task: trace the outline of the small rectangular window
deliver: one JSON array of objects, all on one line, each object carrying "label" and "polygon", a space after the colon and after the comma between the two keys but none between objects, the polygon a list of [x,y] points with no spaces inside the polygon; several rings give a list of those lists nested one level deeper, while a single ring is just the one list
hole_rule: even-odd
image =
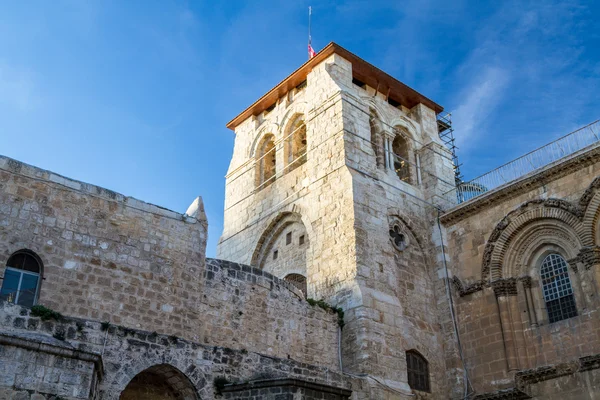
[{"label": "small rectangular window", "polygon": [[275,250],[273,253],[273,260],[276,260],[278,257],[278,250]]},{"label": "small rectangular window", "polygon": [[357,86],[362,87],[360,88],[366,89],[366,84],[363,82],[355,78],[353,78],[352,83]]},{"label": "small rectangular window", "polygon": [[396,101],[391,98],[388,98],[388,103],[394,107],[398,108],[401,104],[400,102]]},{"label": "small rectangular window", "polygon": [[303,235],[302,234],[299,238],[299,245],[303,245],[305,241],[305,236]]},{"label": "small rectangular window", "polygon": [[287,245],[291,244],[292,240],[292,232],[288,232],[286,236],[286,245]]}]

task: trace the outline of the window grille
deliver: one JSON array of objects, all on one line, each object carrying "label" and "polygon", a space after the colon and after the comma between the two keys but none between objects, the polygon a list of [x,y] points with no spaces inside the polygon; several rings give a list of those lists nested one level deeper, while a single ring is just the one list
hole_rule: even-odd
[{"label": "window grille", "polygon": [[32,306],[36,304],[41,267],[37,259],[31,254],[25,251],[20,251],[11,256],[7,262],[0,292],[0,299],[16,304],[28,307]]},{"label": "window grille", "polygon": [[300,274],[299,274],[291,273],[293,274],[289,274],[283,279],[289,282],[301,291],[304,295],[306,298],[307,292],[307,281],[306,277]]},{"label": "window grille", "polygon": [[416,351],[407,351],[406,354],[407,369],[408,375],[408,385],[414,390],[430,392],[430,383],[428,367],[428,363],[426,359]]},{"label": "window grille", "polygon": [[563,257],[558,254],[550,254],[543,260],[540,273],[541,274],[544,298],[550,323],[573,317],[577,315],[577,311],[574,296],[566,262]]}]

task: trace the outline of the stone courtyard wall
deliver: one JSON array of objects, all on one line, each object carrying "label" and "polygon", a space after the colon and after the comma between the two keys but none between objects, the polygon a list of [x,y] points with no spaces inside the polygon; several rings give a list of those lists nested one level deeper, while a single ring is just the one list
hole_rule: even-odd
[{"label": "stone courtyard wall", "polygon": [[[449,268],[453,273],[454,292],[458,325],[468,371],[476,393],[483,393],[519,386],[517,376],[525,371],[532,376],[525,391],[534,398],[592,398],[588,379],[596,378],[597,372],[580,374],[580,359],[600,355],[600,260],[598,256],[598,218],[600,198],[596,191],[600,185],[600,149],[592,148],[576,154],[507,186],[483,195],[450,210],[441,218],[446,230]],[[549,324],[543,296],[539,268],[543,256],[549,252],[557,252],[565,258],[574,292],[578,316]],[[562,372],[547,372],[557,368]]]},{"label": "stone courtyard wall", "polygon": [[[14,399],[30,399],[30,395],[35,394],[32,400],[52,399],[54,394],[58,394],[65,400],[84,399],[117,400],[135,377],[148,370],[155,370],[160,378],[164,370],[167,377],[177,375],[184,377],[180,383],[174,383],[185,393],[187,389],[201,400],[221,398],[215,385],[218,378],[231,383],[245,383],[270,379],[299,379],[303,381],[344,389],[349,393],[350,382],[340,374],[327,367],[308,364],[287,357],[279,358],[249,350],[207,345],[164,334],[114,325],[107,326],[97,321],[66,317],[59,321],[53,320],[43,321],[31,315],[28,309],[0,301],[0,319],[3,324],[0,330],[0,337],[29,338],[33,344],[45,341],[47,346],[34,346],[25,352],[21,345],[8,345],[5,340],[0,347],[0,364],[3,372],[0,387],[0,399],[11,399],[10,395],[21,396]],[[55,355],[48,354],[50,347],[63,349],[97,357],[102,362],[83,361],[81,355],[74,358],[70,353],[54,351]],[[10,374],[5,371],[16,371],[17,378]],[[46,374],[37,372],[46,369]],[[21,363],[29,365],[21,368]]]},{"label": "stone courtyard wall", "polygon": [[200,343],[260,352],[269,355],[338,369],[338,328],[337,315],[309,305],[301,292],[290,284],[260,270],[243,265],[204,259],[207,225],[200,198],[195,201],[187,214],[179,214],[91,185],[68,179],[5,157],[0,157],[0,274],[3,274],[7,259],[16,251],[23,249],[34,251],[43,261],[43,278],[38,302],[69,317],[75,317],[171,335]]}]

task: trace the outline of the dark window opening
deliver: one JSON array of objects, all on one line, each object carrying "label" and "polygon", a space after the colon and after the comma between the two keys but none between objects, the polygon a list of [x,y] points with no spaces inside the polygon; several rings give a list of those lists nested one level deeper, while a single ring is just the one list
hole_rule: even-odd
[{"label": "dark window opening", "polygon": [[352,83],[357,86],[362,87],[360,88],[366,89],[366,84],[358,79],[353,77]]},{"label": "dark window opening", "polygon": [[408,379],[408,384],[412,389],[426,392],[430,392],[430,384],[428,366],[426,359],[417,352],[412,350],[406,352],[406,356]]},{"label": "dark window opening", "polygon": [[287,245],[291,244],[292,240],[292,232],[288,232],[286,235],[286,245]]},{"label": "dark window opening", "polygon": [[278,257],[278,250],[275,250],[273,253],[273,260],[276,260]]},{"label": "dark window opening", "polygon": [[276,103],[275,103],[269,107],[265,109],[265,112],[268,113],[274,110],[276,106]]},{"label": "dark window opening", "polygon": [[299,245],[303,245],[305,242],[305,236],[303,235],[302,234],[299,238]]},{"label": "dark window opening", "polygon": [[299,91],[307,87],[307,80],[302,81],[300,84],[299,83],[296,87],[297,90]]},{"label": "dark window opening", "polygon": [[388,98],[388,103],[394,107],[398,108],[399,107],[401,106],[401,103],[392,99],[393,98]]}]

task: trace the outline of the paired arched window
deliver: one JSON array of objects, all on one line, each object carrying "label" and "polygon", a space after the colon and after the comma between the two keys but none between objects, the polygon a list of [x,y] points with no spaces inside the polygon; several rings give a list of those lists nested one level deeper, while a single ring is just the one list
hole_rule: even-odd
[{"label": "paired arched window", "polygon": [[16,304],[28,307],[32,306],[37,302],[39,284],[42,267],[40,259],[32,252],[26,250],[22,250],[15,253],[8,259],[0,291],[0,299]]},{"label": "paired arched window", "polygon": [[276,158],[275,137],[271,134],[267,134],[261,141],[256,152],[257,178],[257,188],[264,188],[273,182],[276,178]]},{"label": "paired arched window", "polygon": [[409,162],[409,145],[407,139],[399,132],[394,139],[392,143],[392,155],[393,166],[394,170],[397,175],[402,181],[407,183],[412,184],[410,163]]},{"label": "paired arched window", "polygon": [[303,115],[298,115],[292,123],[288,132],[287,133],[285,142],[286,144],[286,155],[287,159],[286,162],[288,166],[288,172],[305,163],[307,159],[307,131]]},{"label": "paired arched window", "polygon": [[411,389],[421,391],[430,392],[430,382],[428,364],[427,360],[419,353],[414,350],[406,351],[406,356],[408,379],[408,383]]},{"label": "paired arched window", "polygon": [[546,256],[542,262],[540,270],[543,294],[548,314],[549,322],[551,323],[576,316],[577,312],[574,295],[565,259],[559,254],[553,253]]}]

